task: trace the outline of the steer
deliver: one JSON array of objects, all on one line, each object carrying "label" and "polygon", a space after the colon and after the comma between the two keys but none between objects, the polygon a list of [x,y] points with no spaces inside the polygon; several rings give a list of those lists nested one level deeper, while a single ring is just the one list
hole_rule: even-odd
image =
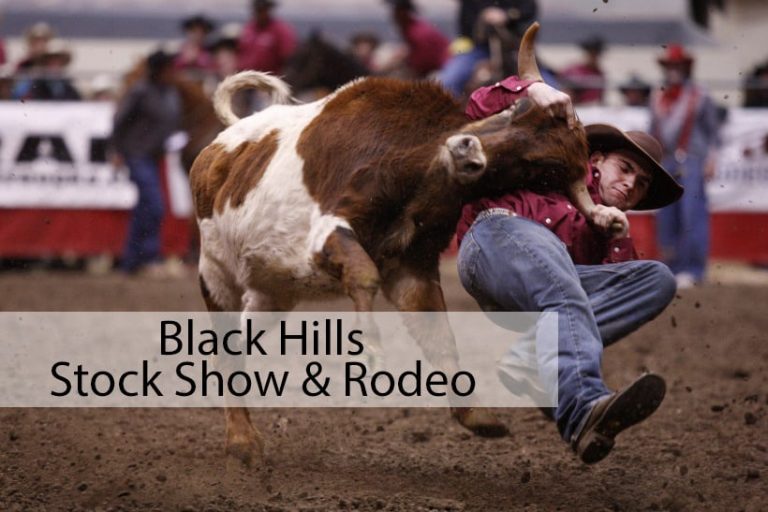
[{"label": "steer", "polygon": [[[365,78],[351,82],[324,99],[309,104],[291,105],[289,88],[278,78],[258,72],[242,72],[223,81],[213,99],[219,115],[228,127],[197,158],[191,171],[191,183],[201,237],[200,282],[209,311],[289,311],[301,300],[347,294],[361,316],[370,312],[378,289],[401,311],[446,311],[439,279],[439,254],[448,246],[464,203],[482,195],[545,182],[547,187],[568,189],[576,205],[587,214],[594,207],[583,184],[587,149],[583,127],[568,128],[566,120],[552,117],[526,99],[490,118],[468,124],[459,104],[440,86],[431,82],[408,82],[382,78]],[[244,407],[226,407],[227,451],[247,463],[262,453],[263,441]],[[417,339],[429,360],[444,368],[456,368],[455,346],[446,320],[432,325]],[[244,87],[272,91],[273,106],[240,120],[231,111],[231,95]],[[487,409],[452,408],[459,423],[481,435],[501,435],[507,430]],[[522,40],[519,57],[520,77],[541,79],[533,52],[533,40],[539,24],[534,24]]]}]

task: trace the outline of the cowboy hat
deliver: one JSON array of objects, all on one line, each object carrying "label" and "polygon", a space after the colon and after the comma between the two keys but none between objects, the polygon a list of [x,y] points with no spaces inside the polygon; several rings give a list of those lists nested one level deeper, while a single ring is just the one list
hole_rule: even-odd
[{"label": "cowboy hat", "polygon": [[44,62],[55,58],[59,58],[63,60],[65,64],[69,64],[72,57],[72,53],[68,44],[64,40],[58,39],[52,39],[49,43],[44,53],[41,55],[40,60]]},{"label": "cowboy hat", "polygon": [[652,178],[649,188],[645,196],[633,209],[638,210],[649,210],[661,208],[675,202],[682,196],[684,189],[660,164],[663,153],[661,145],[655,138],[645,132],[637,131],[629,131],[625,132],[614,126],[605,124],[593,124],[585,126],[590,152],[598,151],[609,152],[622,149],[630,151],[637,158],[636,162],[644,169],[649,172]]},{"label": "cowboy hat", "polygon": [[183,19],[180,27],[184,30],[189,30],[195,27],[199,27],[206,33],[212,32],[215,27],[214,22],[210,19],[201,14],[199,14]]},{"label": "cowboy hat", "polygon": [[657,58],[658,63],[663,66],[684,64],[685,65],[691,65],[694,59],[693,56],[688,53],[682,45],[678,44],[671,44],[666,47],[664,53]]}]

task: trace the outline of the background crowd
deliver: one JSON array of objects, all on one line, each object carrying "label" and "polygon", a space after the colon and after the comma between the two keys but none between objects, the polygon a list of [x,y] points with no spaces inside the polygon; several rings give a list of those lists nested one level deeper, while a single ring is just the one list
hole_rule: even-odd
[{"label": "background crowd", "polygon": [[[353,76],[368,74],[414,79],[436,79],[460,100],[477,87],[498,81],[516,72],[516,47],[523,32],[540,14],[535,0],[460,0],[457,12],[457,35],[453,40],[423,17],[415,0],[384,0],[401,41],[397,46],[384,44],[379,34],[365,30],[351,35],[346,45],[325,57],[316,51],[321,45],[334,46],[316,33],[303,43],[292,23],[278,15],[279,0],[251,0],[250,18],[242,24],[222,24],[202,13],[179,20],[181,40],[173,51],[164,48],[153,52],[144,62],[128,71],[122,81],[101,74],[79,87],[68,73],[73,51],[48,23],[38,22],[25,31],[26,52],[17,62],[9,62],[0,39],[0,63],[6,71],[0,78],[0,99],[69,101],[85,99],[119,102],[113,139],[117,163],[126,163],[140,192],[140,215],[134,215],[124,256],[123,268],[133,272],[160,259],[157,237],[164,209],[158,191],[156,160],[161,156],[165,140],[181,126],[182,100],[171,85],[174,76],[197,82],[209,95],[223,78],[241,70],[258,70],[288,76],[288,81],[298,83],[297,73],[307,75],[311,68],[325,68],[346,81],[347,75],[331,68],[347,58]],[[684,200],[658,214],[659,240],[662,255],[677,273],[681,287],[703,280],[708,246],[707,206],[703,183],[712,177],[722,115],[704,88],[694,82],[694,56],[681,45],[669,44],[658,58],[665,80],[658,86],[636,74],[617,86],[626,106],[648,108],[653,122],[648,129],[665,144],[665,165],[688,190]],[[557,70],[540,61],[545,82],[569,94],[575,105],[605,105],[608,85],[601,61],[608,45],[597,33],[577,43],[583,57]],[[744,106],[768,107],[768,63],[758,65],[744,83]],[[312,99],[340,85],[303,77],[298,95]],[[257,109],[260,99],[256,96],[241,98],[240,110]],[[311,64],[295,65],[300,54],[309,52]]]}]

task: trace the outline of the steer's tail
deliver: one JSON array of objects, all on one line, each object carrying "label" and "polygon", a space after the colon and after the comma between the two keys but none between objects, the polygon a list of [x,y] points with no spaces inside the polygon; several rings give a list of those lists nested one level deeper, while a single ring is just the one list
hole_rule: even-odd
[{"label": "steer's tail", "polygon": [[232,125],[240,119],[232,110],[232,97],[237,92],[244,89],[257,89],[271,93],[272,104],[287,104],[291,98],[290,87],[282,80],[268,73],[253,71],[244,71],[228,77],[218,85],[214,95],[214,108],[220,120],[226,125]]}]

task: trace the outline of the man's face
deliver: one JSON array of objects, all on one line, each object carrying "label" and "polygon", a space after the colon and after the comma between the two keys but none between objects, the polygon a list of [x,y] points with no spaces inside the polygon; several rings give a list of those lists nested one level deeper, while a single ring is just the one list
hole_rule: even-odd
[{"label": "man's face", "polygon": [[258,6],[254,11],[254,17],[258,26],[265,26],[270,23],[271,17],[271,6]]},{"label": "man's face", "polygon": [[689,71],[687,64],[667,64],[662,67],[665,83],[671,85],[675,85],[682,84],[687,79]]},{"label": "man's face", "polygon": [[613,206],[623,211],[632,209],[644,198],[648,191],[651,181],[650,173],[641,167],[631,152],[621,150],[608,153],[597,152],[592,154],[590,161],[593,167],[600,172],[599,192],[604,204],[608,206]]}]

